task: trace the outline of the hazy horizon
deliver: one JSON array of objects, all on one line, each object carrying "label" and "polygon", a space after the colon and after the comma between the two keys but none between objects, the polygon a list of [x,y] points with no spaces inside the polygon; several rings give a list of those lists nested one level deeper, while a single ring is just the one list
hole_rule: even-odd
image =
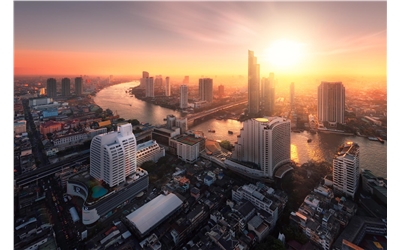
[{"label": "hazy horizon", "polygon": [[386,77],[387,2],[184,2],[45,2],[15,1],[14,6],[14,76],[29,75],[110,75],[139,76],[142,71],[148,71],[151,76],[159,75],[168,76],[200,76],[247,75],[248,50],[253,51],[260,66],[261,78],[274,71],[275,75],[357,76],[379,76]]}]

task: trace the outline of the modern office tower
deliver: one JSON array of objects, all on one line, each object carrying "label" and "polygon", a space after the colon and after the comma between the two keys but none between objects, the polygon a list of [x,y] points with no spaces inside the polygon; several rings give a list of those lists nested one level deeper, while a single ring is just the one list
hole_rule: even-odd
[{"label": "modern office tower", "polygon": [[189,76],[185,76],[183,82],[183,84],[189,84]]},{"label": "modern office tower", "polygon": [[294,101],[295,89],[294,82],[292,82],[290,86],[290,104],[293,109],[294,107]]},{"label": "modern office tower", "polygon": [[83,94],[83,78],[81,77],[76,77],[75,80],[75,94],[78,96]]},{"label": "modern office tower", "polygon": [[359,184],[360,168],[360,164],[359,153],[360,149],[358,144],[353,142],[347,142],[340,146],[336,154],[333,159],[333,185],[334,191],[337,191],[353,198],[357,190]]},{"label": "modern office tower", "polygon": [[142,78],[140,80],[140,84],[139,88],[142,89],[146,89],[146,79],[149,78],[149,73],[145,71],[143,71],[142,74]]},{"label": "modern office tower", "polygon": [[345,101],[345,89],[342,82],[321,82],[318,88],[318,106],[317,104],[318,122],[321,123],[328,122],[330,126],[335,126],[339,123],[344,123]]},{"label": "modern office tower", "polygon": [[63,78],[62,81],[62,96],[70,96],[70,79],[68,78]]},{"label": "modern office tower", "polygon": [[185,134],[188,129],[187,122],[187,118],[177,118],[176,121],[176,127],[179,127],[180,129],[180,134]]},{"label": "modern office tower", "polygon": [[166,120],[166,126],[168,129],[172,129],[171,128],[176,126],[176,117],[173,115],[167,115]]},{"label": "modern office tower", "polygon": [[291,161],[291,150],[290,145],[291,141],[290,136],[291,129],[290,124],[290,120],[280,117],[265,117],[261,118],[252,118],[244,122],[237,142],[230,158],[225,160],[225,165],[231,170],[257,177],[264,177],[273,178],[274,171],[279,167]]},{"label": "modern office tower", "polygon": [[152,97],[156,96],[154,94],[154,84],[153,77],[147,77],[146,80],[146,86],[145,97]]},{"label": "modern office tower", "polygon": [[260,66],[257,62],[257,58],[254,56],[254,52],[249,50],[248,53],[248,114],[251,116],[256,116],[259,114],[260,108]]},{"label": "modern office tower", "polygon": [[47,97],[55,98],[57,96],[56,79],[54,78],[49,78],[47,81]]},{"label": "modern office tower", "polygon": [[110,75],[109,78],[109,83],[111,84],[113,81],[113,75]]},{"label": "modern office tower", "polygon": [[117,131],[115,131],[103,134],[97,135],[92,139],[90,147],[90,175],[98,180],[102,180],[111,187],[115,186],[125,181],[125,178],[136,172],[136,139],[132,131],[132,126],[130,123],[119,126]]},{"label": "modern office tower", "polygon": [[183,109],[188,107],[188,89],[187,85],[181,85],[180,88],[180,108]]},{"label": "modern office tower", "polygon": [[264,116],[272,116],[274,112],[275,96],[274,80],[273,73],[270,73],[270,77],[268,78],[263,77],[261,81],[261,106],[262,112]]},{"label": "modern office tower", "polygon": [[154,82],[154,89],[158,90],[162,90],[163,88],[163,80],[161,75],[156,75]]},{"label": "modern office tower", "polygon": [[171,92],[170,79],[169,77],[166,77],[165,82],[166,82],[165,89],[165,96],[171,96]]},{"label": "modern office tower", "polygon": [[199,81],[199,96],[201,101],[213,102],[213,79],[209,78],[200,78]]},{"label": "modern office tower", "polygon": [[220,98],[224,96],[224,86],[223,85],[219,85],[218,88],[218,95]]}]

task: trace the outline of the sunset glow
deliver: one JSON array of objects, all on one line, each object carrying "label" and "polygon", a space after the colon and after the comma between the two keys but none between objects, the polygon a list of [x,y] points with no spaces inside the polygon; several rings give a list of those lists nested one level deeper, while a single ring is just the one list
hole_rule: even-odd
[{"label": "sunset glow", "polygon": [[247,50],[252,50],[259,58],[261,75],[268,75],[272,70],[278,75],[303,74],[375,75],[386,76],[386,2],[206,2],[74,2],[47,2],[15,1],[14,6],[14,75],[86,74],[91,75],[140,75],[141,71],[146,70],[154,74],[171,75],[246,75]]},{"label": "sunset glow", "polygon": [[300,63],[304,58],[304,46],[297,42],[289,40],[283,39],[272,42],[269,48],[264,51],[264,60],[281,69],[287,69]]}]

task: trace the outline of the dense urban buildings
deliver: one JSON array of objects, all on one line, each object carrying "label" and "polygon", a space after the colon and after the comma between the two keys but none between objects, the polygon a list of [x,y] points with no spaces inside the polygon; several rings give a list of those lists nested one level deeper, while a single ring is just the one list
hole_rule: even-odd
[{"label": "dense urban buildings", "polygon": [[81,77],[76,77],[75,80],[75,95],[79,96],[83,94],[83,78]]},{"label": "dense urban buildings", "polygon": [[234,171],[245,172],[250,175],[255,176],[273,178],[274,171],[280,166],[286,163],[289,163],[291,159],[290,142],[290,120],[280,117],[264,117],[262,118],[253,118],[245,121],[237,142],[233,151],[231,159],[226,159],[225,164]]},{"label": "dense urban buildings", "polygon": [[57,94],[56,79],[54,78],[51,78],[47,79],[47,97],[54,98],[58,95]]},{"label": "dense urban buildings", "polygon": [[260,108],[260,66],[257,62],[257,58],[254,56],[254,52],[249,50],[248,53],[248,114],[251,116],[256,116],[259,114]]},{"label": "dense urban buildings", "polygon": [[318,99],[317,112],[318,122],[323,124],[324,122],[328,122],[329,126],[335,127],[338,123],[341,124],[345,122],[344,118],[345,108],[345,88],[341,82],[321,82],[318,88]]},{"label": "dense urban buildings", "polygon": [[339,147],[338,151],[333,160],[333,187],[335,192],[343,193],[347,196],[354,198],[356,192],[358,188],[360,175],[360,161],[359,157],[360,149],[358,144],[353,142],[347,142]]},{"label": "dense urban buildings", "polygon": [[181,85],[180,88],[180,108],[183,109],[187,108],[188,106],[188,89],[187,85]]},{"label": "dense urban buildings", "polygon": [[206,101],[210,104],[213,100],[213,79],[209,78],[200,78],[199,81],[199,95],[200,101]]},{"label": "dense urban buildings", "polygon": [[70,96],[70,78],[63,78],[61,82],[62,84],[61,95],[65,97]]},{"label": "dense urban buildings", "polygon": [[220,98],[224,97],[224,93],[225,95],[224,90],[224,85],[219,85],[218,88],[218,95]]},{"label": "dense urban buildings", "polygon": [[125,124],[118,127],[118,131],[111,132],[106,134],[97,135],[92,139],[90,151],[90,174],[98,180],[102,180],[108,184],[111,187],[115,186],[125,181],[126,177],[132,174],[136,171],[136,139],[132,131],[132,124]]}]

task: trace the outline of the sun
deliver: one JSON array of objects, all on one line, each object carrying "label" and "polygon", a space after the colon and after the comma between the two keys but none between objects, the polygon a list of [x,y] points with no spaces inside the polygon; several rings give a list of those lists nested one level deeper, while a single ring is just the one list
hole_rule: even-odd
[{"label": "sun", "polygon": [[289,68],[299,64],[304,56],[304,48],[303,44],[295,41],[284,39],[273,41],[268,48],[264,50],[263,56],[265,61],[278,68],[283,69]]}]

